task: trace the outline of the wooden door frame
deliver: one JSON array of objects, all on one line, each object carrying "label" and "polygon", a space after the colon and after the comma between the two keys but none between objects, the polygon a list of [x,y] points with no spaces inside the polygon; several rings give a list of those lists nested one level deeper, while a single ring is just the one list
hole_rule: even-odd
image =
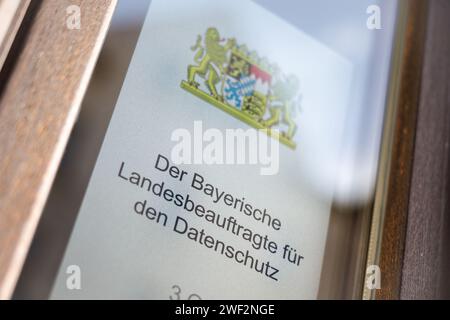
[{"label": "wooden door frame", "polygon": [[[0,95],[0,299],[10,299],[23,264],[60,161],[101,48],[116,4],[116,0],[44,0],[33,1],[34,9],[26,13],[30,17],[25,35],[20,38],[21,43],[13,47],[18,51],[10,52],[5,65],[8,69],[6,79],[4,73]],[[76,4],[80,9],[81,19],[81,29],[69,28],[67,24],[68,13],[67,8]]]}]

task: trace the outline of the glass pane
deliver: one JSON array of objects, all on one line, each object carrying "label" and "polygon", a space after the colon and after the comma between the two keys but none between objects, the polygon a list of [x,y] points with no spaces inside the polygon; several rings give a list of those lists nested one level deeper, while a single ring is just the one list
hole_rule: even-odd
[{"label": "glass pane", "polygon": [[[246,1],[152,1],[147,12],[143,0],[120,2],[79,119],[46,209],[28,264],[36,269],[45,265],[38,257],[43,249],[55,258],[52,267],[47,264],[40,281],[50,284],[57,273],[53,289],[39,282],[25,271],[17,295],[28,295],[36,288],[36,296],[51,293],[51,298],[102,298],[175,299],[183,291],[182,299],[300,299],[361,297],[367,246],[385,110],[397,13],[397,1],[386,0]],[[83,275],[83,291],[67,288],[67,272],[78,267]],[[77,217],[70,240],[67,235]]]}]

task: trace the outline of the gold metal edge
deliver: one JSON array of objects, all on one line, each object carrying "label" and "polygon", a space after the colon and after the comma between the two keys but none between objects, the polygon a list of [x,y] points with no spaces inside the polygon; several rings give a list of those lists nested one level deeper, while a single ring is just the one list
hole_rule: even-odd
[{"label": "gold metal edge", "polygon": [[[376,186],[375,187],[375,196],[373,204],[372,219],[370,229],[365,272],[370,265],[379,265],[380,253],[386,205],[386,198],[388,190],[388,181],[390,173],[392,151],[394,138],[395,124],[395,120],[397,115],[399,99],[399,90],[401,78],[402,64],[402,60],[405,44],[406,29],[409,13],[410,4],[408,0],[399,0],[397,11],[397,22],[393,47],[393,54],[391,60],[389,83],[389,89],[386,101],[383,132],[381,144]],[[362,299],[367,300],[375,300],[376,290],[371,290],[366,286],[367,276],[366,271],[365,274],[362,292]]]}]

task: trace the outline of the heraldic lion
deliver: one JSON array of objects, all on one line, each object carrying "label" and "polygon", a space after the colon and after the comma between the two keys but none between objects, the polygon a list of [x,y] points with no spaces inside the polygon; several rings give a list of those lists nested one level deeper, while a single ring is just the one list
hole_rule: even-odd
[{"label": "heraldic lion", "polygon": [[207,29],[205,37],[204,46],[201,45],[202,38],[199,34],[196,44],[191,49],[194,51],[198,50],[195,56],[195,60],[199,65],[190,65],[188,68],[188,83],[192,86],[198,88],[199,84],[195,80],[196,75],[198,75],[205,79],[205,84],[213,97],[219,100],[223,98],[217,92],[216,86],[220,79],[218,72],[218,70],[222,76],[224,73],[224,65],[227,61],[227,52],[235,46],[235,39],[229,39],[225,45],[221,45],[222,40],[218,31],[216,28],[211,27]]},{"label": "heraldic lion", "polygon": [[272,94],[269,99],[271,104],[270,113],[271,115],[269,119],[263,121],[263,125],[270,127],[280,124],[280,122],[286,124],[288,128],[287,132],[281,132],[287,139],[292,140],[298,127],[292,117],[298,108],[297,101],[293,101],[299,89],[299,80],[294,75],[290,75],[286,79],[277,81],[272,88]]}]

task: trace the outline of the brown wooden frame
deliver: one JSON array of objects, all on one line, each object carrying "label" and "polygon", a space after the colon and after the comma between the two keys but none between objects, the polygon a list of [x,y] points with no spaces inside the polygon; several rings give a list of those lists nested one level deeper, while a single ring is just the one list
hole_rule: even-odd
[{"label": "brown wooden frame", "polygon": [[408,204],[413,158],[415,131],[423,57],[428,2],[420,0],[405,0],[405,9],[399,17],[399,26],[392,63],[390,90],[388,95],[384,134],[382,144],[377,186],[375,197],[371,236],[370,239],[367,265],[378,265],[381,270],[381,289],[374,291],[364,287],[364,298],[395,299],[399,297],[400,280],[402,269],[404,242],[408,210]]},{"label": "brown wooden frame", "polygon": [[408,219],[406,227],[405,243],[399,297],[403,299],[450,299],[450,277],[447,273],[450,269],[450,89],[450,38],[448,33],[450,29],[450,2],[445,0],[432,0],[429,5],[426,35],[418,109],[418,119],[416,127],[415,142],[408,206]]},{"label": "brown wooden frame", "polygon": [[[27,30],[15,52],[10,52],[5,65],[9,68],[7,76],[2,72],[2,82],[0,104],[0,299],[10,298],[22,266],[70,133],[77,116],[82,99],[99,53],[117,0],[44,0],[33,2],[34,6],[32,12],[28,12],[29,23]],[[71,5],[78,5],[81,10],[81,29],[68,29],[66,23],[67,15],[66,8]]]},{"label": "brown wooden frame", "polygon": [[[378,232],[379,241],[372,253],[373,259],[368,263],[379,264],[381,271],[381,289],[374,292],[365,291],[365,298],[388,299],[409,299],[413,298],[430,299],[450,298],[450,278],[448,274],[450,254],[449,248],[450,230],[450,160],[450,98],[448,91],[450,84],[450,42],[447,34],[450,29],[450,2],[443,0],[408,0],[409,8],[407,13],[406,36],[400,55],[398,70],[394,70],[399,78],[398,86],[391,87],[391,98],[396,106],[392,138],[385,137],[381,164],[378,188],[375,203],[375,213],[378,209],[383,215],[381,221],[374,224],[382,227]],[[391,125],[387,119],[385,125]]]}]

